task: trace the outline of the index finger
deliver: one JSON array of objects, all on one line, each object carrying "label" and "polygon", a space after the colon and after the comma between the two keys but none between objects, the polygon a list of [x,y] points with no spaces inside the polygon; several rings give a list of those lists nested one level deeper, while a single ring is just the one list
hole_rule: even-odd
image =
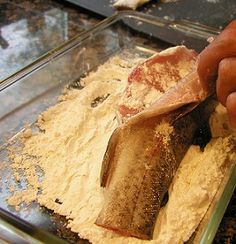
[{"label": "index finger", "polygon": [[236,55],[236,20],[233,20],[223,31],[223,32],[216,37],[214,41],[210,44],[199,54],[198,59],[198,65],[197,69],[200,80],[204,86],[208,89],[213,85],[215,84],[215,81],[217,76],[218,66],[221,60],[225,58],[231,57],[235,57]]}]

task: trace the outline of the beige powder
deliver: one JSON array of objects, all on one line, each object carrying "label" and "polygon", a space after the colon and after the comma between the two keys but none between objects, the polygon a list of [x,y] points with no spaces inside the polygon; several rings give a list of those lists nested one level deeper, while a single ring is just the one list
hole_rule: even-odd
[{"label": "beige powder", "polygon": [[171,133],[172,134],[174,130],[173,126],[172,126],[168,123],[164,121],[163,121],[159,124],[158,125],[155,130],[155,133],[163,138],[163,146],[165,146],[165,150],[168,150],[169,145],[171,137]]},{"label": "beige powder", "polygon": [[[235,154],[232,149],[234,144],[233,136],[214,138],[203,153],[195,146],[191,147],[178,170],[170,190],[170,195],[168,203],[160,212],[155,229],[154,240],[150,241],[144,241],[133,238],[126,238],[94,225],[94,223],[103,204],[103,190],[99,185],[100,170],[103,157],[109,139],[112,133],[117,126],[116,115],[117,106],[127,84],[127,77],[133,66],[138,63],[141,59],[133,59],[131,63],[117,57],[112,59],[97,70],[86,77],[81,83],[87,86],[81,90],[70,90],[60,98],[61,102],[49,109],[39,116],[38,125],[42,131],[34,134],[28,128],[23,136],[24,147],[19,155],[12,153],[14,171],[23,170],[28,183],[29,187],[22,192],[16,193],[8,200],[8,204],[17,205],[21,202],[29,203],[35,199],[41,205],[53,210],[57,213],[68,217],[68,227],[73,231],[78,233],[83,238],[88,239],[94,243],[181,243],[189,238],[206,212],[219,186],[228,164],[232,163],[235,158]],[[98,97],[108,97],[100,104],[91,108],[91,103]],[[38,167],[44,172],[43,179],[39,179],[36,175]],[[165,131],[171,132],[171,128],[163,124]],[[39,189],[41,190],[41,194],[37,194]]]},{"label": "beige powder", "polygon": [[137,8],[150,1],[151,0],[118,0],[112,5],[116,8],[121,9],[129,9],[136,10],[136,8]]},{"label": "beige powder", "polygon": [[230,126],[228,116],[226,110],[226,108],[222,106],[224,105],[218,104],[215,111],[210,118],[210,122],[211,126],[212,137],[223,137],[227,136],[231,134],[235,134],[236,131]]},{"label": "beige powder", "polygon": [[129,86],[129,92],[133,95],[131,96],[127,96],[127,93],[123,94],[122,100],[122,104],[124,104],[129,108],[138,109],[148,107],[153,103],[153,101],[160,97],[163,93],[159,91],[153,87],[143,83],[137,82],[132,82]]},{"label": "beige powder", "polygon": [[[234,142],[232,137],[213,139],[205,148],[204,152],[201,152],[199,146],[191,146],[182,162],[169,189],[169,200],[167,205],[160,212],[156,226],[157,226],[155,236],[160,242],[158,243],[182,243],[186,241],[191,237],[192,233],[197,227],[203,217],[218,189],[228,166],[236,160],[236,153],[229,153],[234,151]],[[161,224],[162,228],[158,228]]]}]

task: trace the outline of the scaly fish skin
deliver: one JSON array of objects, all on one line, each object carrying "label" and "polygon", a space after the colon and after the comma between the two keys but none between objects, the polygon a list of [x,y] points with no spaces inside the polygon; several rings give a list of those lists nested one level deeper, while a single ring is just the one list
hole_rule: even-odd
[{"label": "scaly fish skin", "polygon": [[[137,67],[131,74],[129,78],[129,83],[136,82],[142,82],[157,89],[162,90],[161,79],[168,81],[172,81],[174,85],[166,90],[165,93],[147,108],[138,109],[139,113],[130,115],[126,112],[133,108],[125,109],[125,104],[121,105],[123,120],[124,123],[116,129],[110,139],[104,158],[101,173],[101,186],[105,188],[105,199],[103,207],[95,223],[97,225],[114,231],[122,235],[136,237],[142,239],[152,239],[153,232],[155,224],[164,196],[168,189],[174,175],[184,155],[192,142],[195,132],[199,126],[207,120],[214,107],[214,103],[205,99],[214,91],[207,89],[207,91],[199,80],[194,61],[196,54],[185,47],[181,46],[159,54],[153,57]],[[127,90],[127,97],[131,96],[128,88]],[[183,75],[183,71],[188,74]],[[165,78],[161,75],[165,73]]]},{"label": "scaly fish skin", "polygon": [[[104,206],[97,219],[95,224],[114,231],[122,235],[136,237],[142,239],[152,239],[153,232],[157,216],[159,212],[162,200],[183,157],[192,142],[194,134],[199,125],[209,116],[210,108],[204,116],[202,105],[195,110],[179,119],[175,120],[178,115],[182,114],[183,108],[180,109],[171,114],[164,115],[157,118],[151,118],[129,127],[124,126],[120,130],[119,135],[116,139],[117,144],[113,154],[113,171],[108,179],[104,179],[103,186],[107,186]],[[162,124],[171,125],[172,130],[163,133]],[[107,153],[110,153],[108,149]]]}]

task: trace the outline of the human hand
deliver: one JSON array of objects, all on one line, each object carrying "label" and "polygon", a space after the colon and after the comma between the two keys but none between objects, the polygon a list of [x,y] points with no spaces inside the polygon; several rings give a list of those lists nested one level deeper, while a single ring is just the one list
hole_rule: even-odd
[{"label": "human hand", "polygon": [[208,86],[216,82],[216,91],[218,99],[222,104],[226,107],[230,122],[232,126],[236,128],[236,20],[234,20],[222,31],[220,35],[215,38],[199,55],[198,60],[198,65],[197,69],[199,77],[202,83]]}]

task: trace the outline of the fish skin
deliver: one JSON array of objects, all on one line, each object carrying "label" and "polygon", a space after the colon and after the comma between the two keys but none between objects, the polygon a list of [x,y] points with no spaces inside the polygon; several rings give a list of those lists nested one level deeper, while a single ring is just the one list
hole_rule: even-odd
[{"label": "fish skin", "polygon": [[[193,111],[176,120],[175,118],[182,114],[187,108],[182,108],[172,113],[156,118],[149,118],[141,123],[133,124],[128,127],[124,126],[115,136],[119,135],[113,156],[112,174],[109,174],[109,179],[104,180],[103,184],[106,188],[105,199],[104,205],[95,223],[97,225],[108,229],[125,236],[130,236],[148,240],[152,239],[155,224],[163,198],[182,159],[192,142],[195,132],[201,123],[207,119],[214,106],[211,103],[211,108],[204,112],[202,105]],[[170,140],[166,143],[162,134],[156,134],[156,128],[164,121],[167,123],[171,123],[173,127],[173,131],[170,135]]]},{"label": "fish skin", "polygon": [[[195,133],[198,127],[207,120],[210,114],[214,110],[215,103],[207,99],[214,91],[206,90],[199,81],[196,70],[194,70],[186,77],[185,77],[163,95],[154,103],[148,108],[129,118],[115,130],[110,139],[104,158],[101,173],[101,186],[106,188],[104,205],[95,223],[97,225],[108,229],[125,236],[130,236],[148,240],[152,239],[153,231],[163,198],[182,159],[192,142]],[[166,135],[157,133],[158,129],[164,123],[172,126],[173,131]]]}]

